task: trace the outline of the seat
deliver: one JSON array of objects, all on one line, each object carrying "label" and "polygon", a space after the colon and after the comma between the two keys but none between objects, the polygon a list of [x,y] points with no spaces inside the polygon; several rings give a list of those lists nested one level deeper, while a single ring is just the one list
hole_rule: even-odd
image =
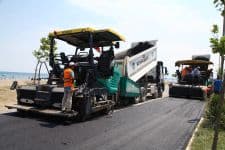
[{"label": "seat", "polygon": [[63,51],[62,53],[61,51],[60,55],[62,63],[63,64],[68,64],[69,62],[68,58]]},{"label": "seat", "polygon": [[102,53],[99,58],[98,62],[98,66],[97,66],[99,73],[101,77],[108,77],[113,75],[113,66],[111,66],[111,64],[114,58],[114,54],[112,46],[108,51],[102,51]]}]

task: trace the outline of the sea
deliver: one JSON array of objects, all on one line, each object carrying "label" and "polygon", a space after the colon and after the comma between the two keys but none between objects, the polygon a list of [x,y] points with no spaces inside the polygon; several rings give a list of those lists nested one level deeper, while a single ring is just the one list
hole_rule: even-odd
[{"label": "sea", "polygon": [[[15,80],[22,79],[30,79],[34,78],[34,73],[17,72],[10,72],[4,71],[0,71],[0,80],[9,79],[17,79]],[[165,76],[165,80],[168,82],[172,83],[176,83],[177,81],[177,79],[173,77],[169,76]],[[48,76],[48,74],[44,73],[43,72],[40,76],[42,77],[40,78],[47,78]]]},{"label": "sea", "polygon": [[[0,71],[0,80],[9,79],[30,79],[34,78],[34,73],[17,72],[10,72],[4,71]],[[41,77],[48,77],[48,74],[41,74]]]},{"label": "sea", "polygon": [[177,83],[177,78],[175,77],[170,76],[166,76],[164,77],[165,81],[167,81],[169,83]]}]

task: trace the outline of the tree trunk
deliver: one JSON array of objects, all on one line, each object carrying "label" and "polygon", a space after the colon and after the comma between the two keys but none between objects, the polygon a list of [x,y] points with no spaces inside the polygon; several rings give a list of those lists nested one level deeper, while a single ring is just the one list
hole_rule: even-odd
[{"label": "tree trunk", "polygon": [[216,113],[216,117],[214,129],[214,135],[212,147],[212,150],[217,150],[217,146],[219,133],[220,126],[221,114],[222,112],[221,111],[223,106],[224,98],[225,81],[225,79],[224,81],[225,77],[225,76],[221,76],[223,75],[223,72],[224,58],[222,55],[221,60],[221,71],[222,71],[220,76],[221,80],[222,78],[223,80],[222,90],[221,90],[219,102],[218,102],[216,107],[217,109]]},{"label": "tree trunk", "polygon": [[[217,150],[217,146],[219,134],[220,125],[221,119],[221,115],[224,102],[224,98],[225,84],[225,74],[223,73],[224,71],[223,72],[224,66],[224,55],[221,55],[221,64],[220,68],[221,72],[220,73],[220,79],[223,81],[222,90],[221,90],[219,102],[217,104],[216,118],[215,122],[214,131],[214,135],[212,147],[212,150]],[[225,16],[223,16],[223,36],[225,36]]]}]

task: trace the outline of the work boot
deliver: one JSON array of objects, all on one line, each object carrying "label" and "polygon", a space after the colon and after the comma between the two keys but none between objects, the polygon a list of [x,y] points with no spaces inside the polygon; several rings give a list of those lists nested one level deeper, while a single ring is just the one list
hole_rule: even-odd
[{"label": "work boot", "polygon": [[71,114],[75,112],[74,110],[66,110],[65,113],[71,113]]}]

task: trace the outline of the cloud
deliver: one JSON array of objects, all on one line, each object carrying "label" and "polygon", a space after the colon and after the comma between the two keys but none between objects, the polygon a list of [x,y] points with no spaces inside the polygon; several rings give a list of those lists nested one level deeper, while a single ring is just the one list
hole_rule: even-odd
[{"label": "cloud", "polygon": [[[177,36],[182,36],[186,35],[188,36],[205,33],[209,33],[210,25],[210,20],[206,17],[202,17],[199,10],[194,9],[183,4],[178,1],[174,0],[170,1],[160,0],[136,0],[134,1],[126,0],[67,0],[72,4],[76,6],[84,9],[88,12],[93,13],[101,17],[102,16],[106,17],[111,20],[115,23],[110,25],[114,27],[125,34],[128,40],[137,40],[141,38],[153,37],[156,38],[161,38],[166,35],[173,38],[177,38]],[[104,25],[105,19],[98,23],[100,24],[95,24],[95,26],[100,26]]]},{"label": "cloud", "polygon": [[[71,4],[82,9],[86,10],[86,12],[94,14],[98,17],[103,17],[106,19],[112,20],[113,24],[106,24],[104,19],[98,23],[93,24],[87,20],[86,21],[85,25],[89,24],[98,27],[112,27],[119,31],[125,35],[128,43],[139,40],[158,39],[159,41],[158,58],[166,62],[167,65],[174,70],[174,63],[176,59],[184,59],[190,58],[194,54],[206,54],[211,52],[209,46],[210,28],[213,23],[219,21],[219,13],[217,18],[209,13],[205,12],[200,12],[204,10],[204,9],[193,7],[196,3],[189,1],[188,5],[177,0],[165,1],[167,0],[136,0],[134,1],[126,0],[66,0]],[[216,11],[212,3],[204,1],[205,5],[200,6],[208,8],[204,11]],[[213,57],[214,61],[218,60]]]},{"label": "cloud", "polygon": [[[114,20],[116,25],[124,25],[128,29],[134,26],[144,26],[157,24],[163,26],[167,28],[172,27],[176,27],[176,30],[189,32],[190,29],[197,30],[204,28],[207,23],[203,21],[196,10],[187,7],[175,1],[155,0],[138,0],[133,1],[127,0],[91,0],[93,1],[87,0],[67,0],[72,4],[79,7],[96,14],[102,16],[108,17],[108,19]],[[188,25],[188,28],[183,29],[185,28],[181,28]]]}]

